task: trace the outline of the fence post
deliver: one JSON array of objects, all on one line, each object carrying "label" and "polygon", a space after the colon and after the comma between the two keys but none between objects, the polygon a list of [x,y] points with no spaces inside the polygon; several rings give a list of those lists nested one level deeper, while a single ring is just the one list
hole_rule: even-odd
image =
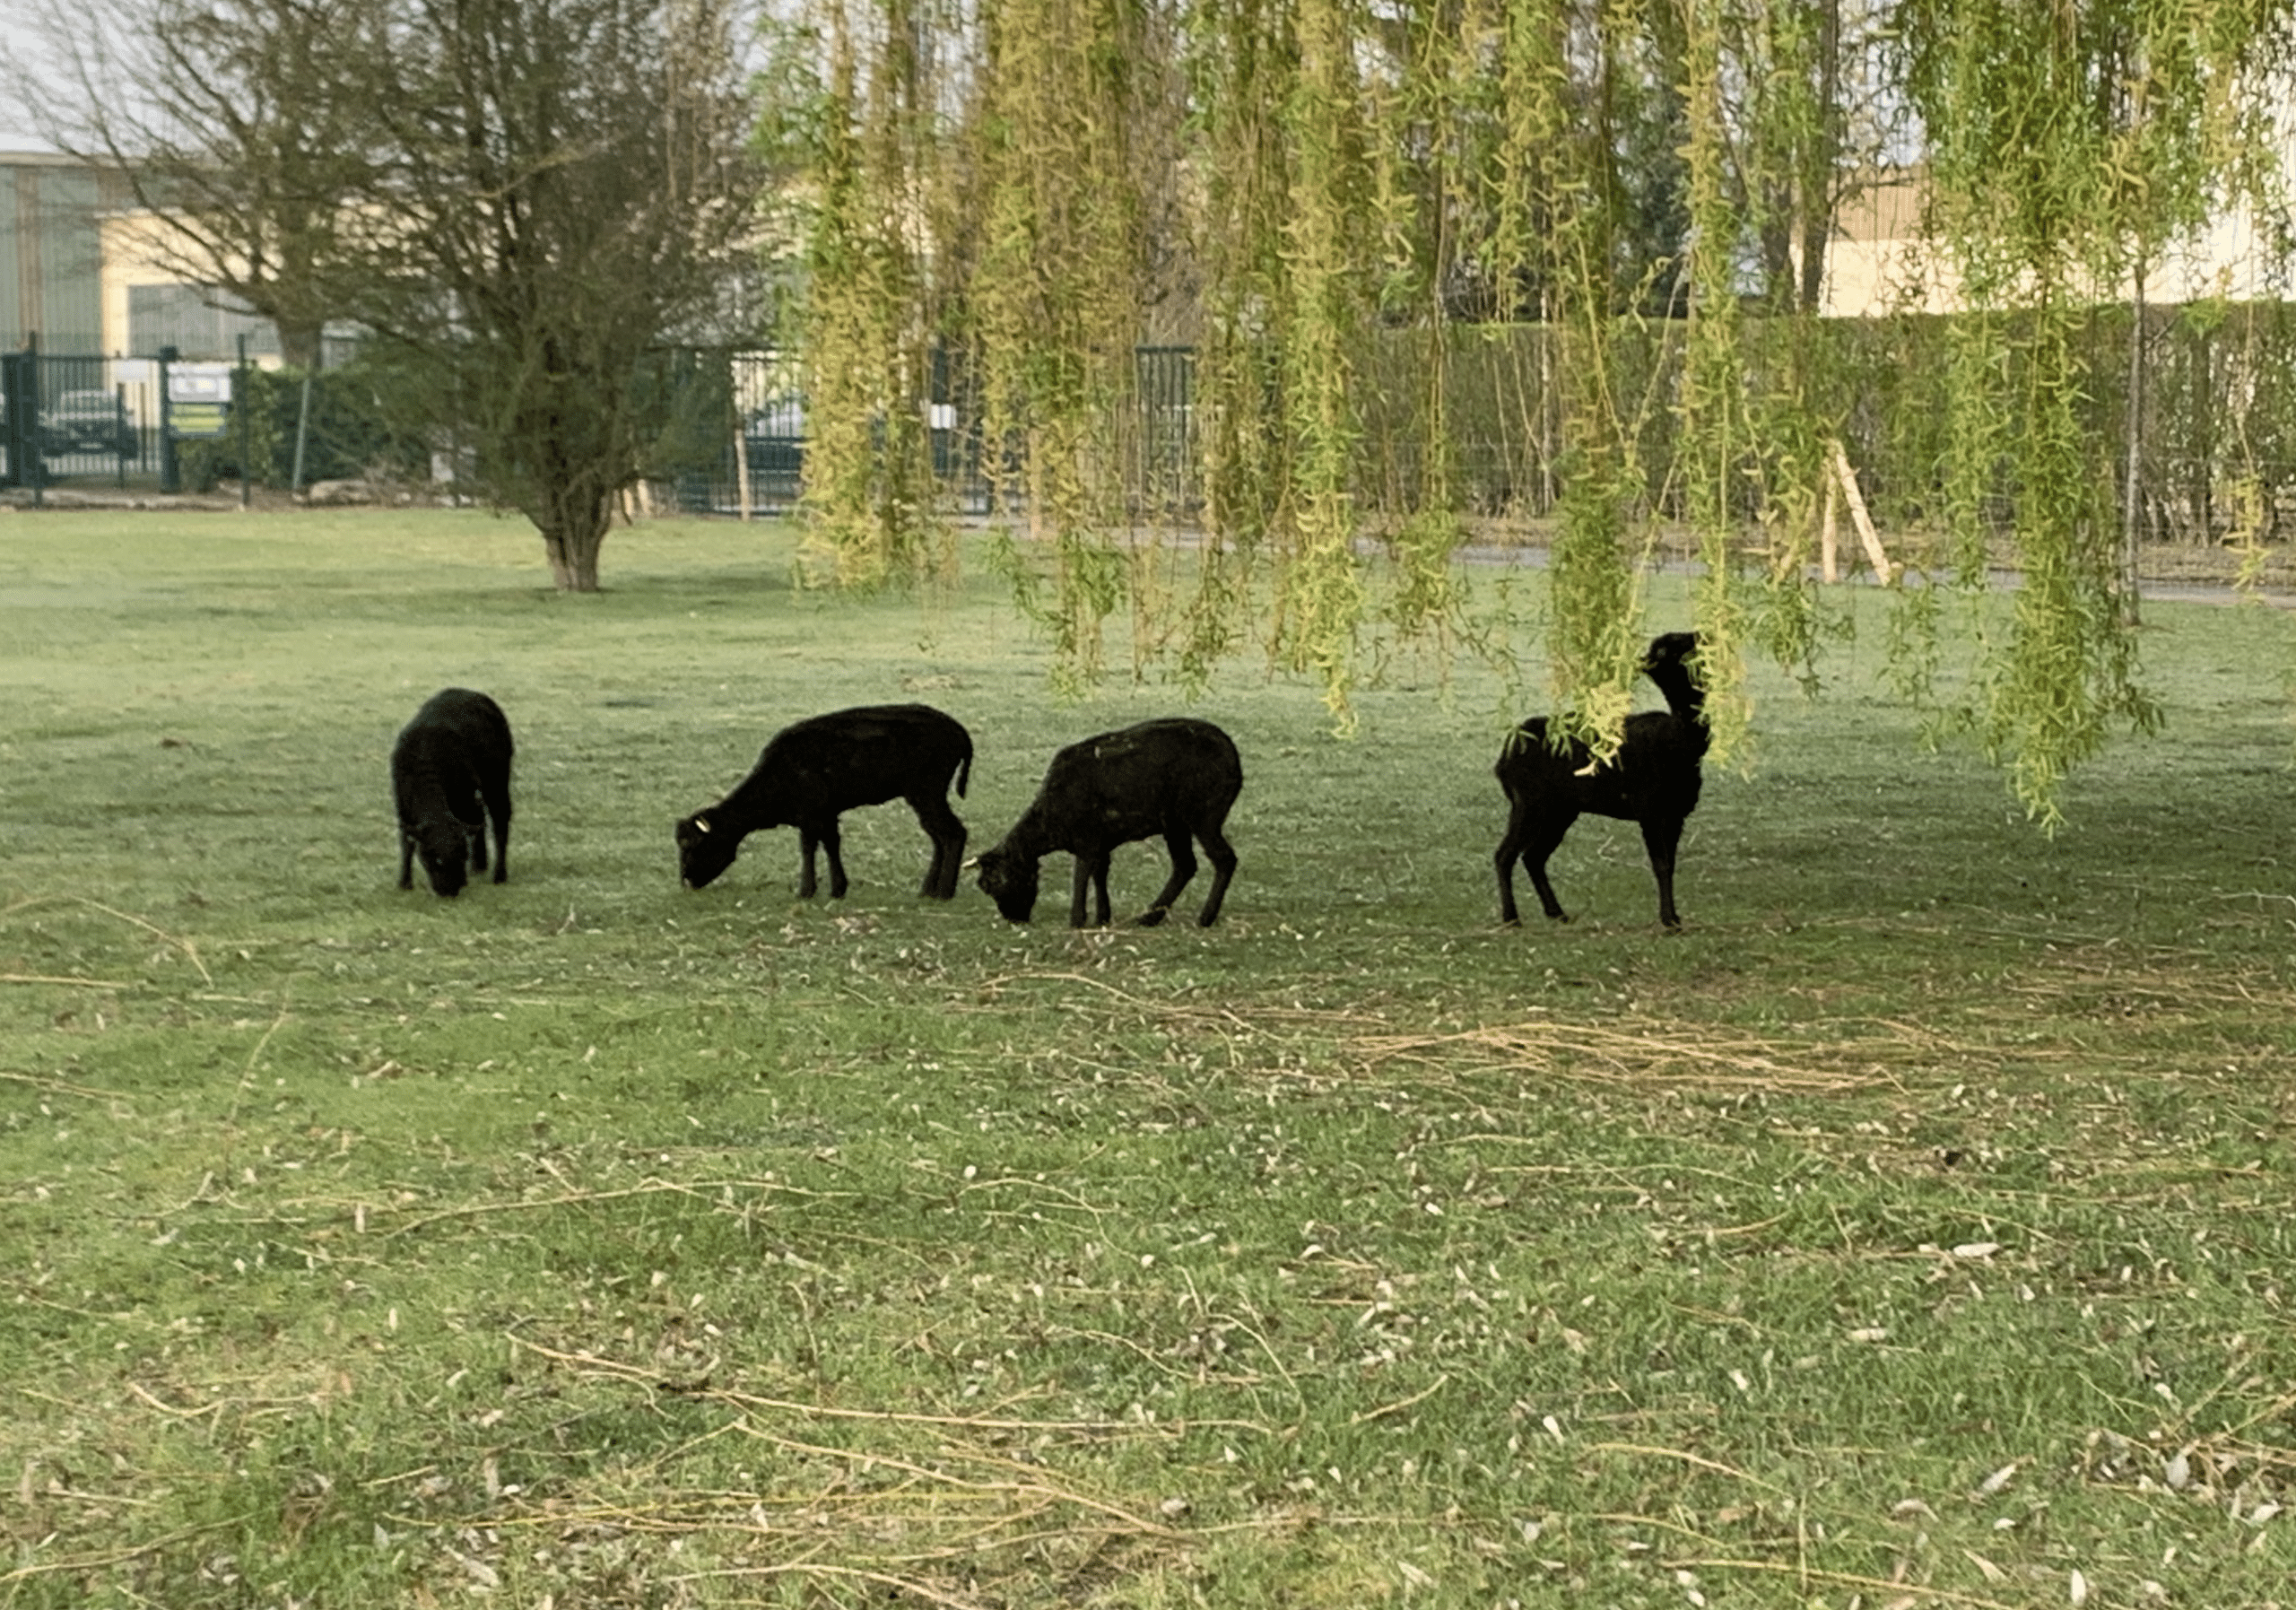
[{"label": "fence post", "polygon": [[300,498],[302,494],[306,449],[310,413],[312,387],[312,370],[307,367],[302,379],[296,441],[291,481],[291,497]]},{"label": "fence post", "polygon": [[171,422],[171,391],[170,375],[170,366],[179,358],[179,349],[173,345],[164,345],[158,350],[157,360],[159,409],[161,490],[163,494],[172,495],[180,492],[180,474]]},{"label": "fence post", "polygon": [[38,336],[36,332],[27,334],[24,358],[29,381],[23,394],[27,415],[19,436],[28,446],[26,464],[35,509],[44,507],[45,466],[46,452],[40,431],[42,407]]},{"label": "fence post", "polygon": [[243,509],[250,507],[253,474],[251,454],[248,376],[247,337],[243,331],[237,338],[238,365],[233,376],[232,406],[239,424],[239,474],[241,483],[241,505]]}]

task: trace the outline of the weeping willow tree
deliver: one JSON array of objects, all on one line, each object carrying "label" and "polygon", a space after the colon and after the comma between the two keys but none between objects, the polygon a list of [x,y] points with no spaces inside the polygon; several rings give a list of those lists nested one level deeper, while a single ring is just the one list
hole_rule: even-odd
[{"label": "weeping willow tree", "polygon": [[1040,597],[1023,560],[1004,549],[1025,600],[1053,636],[1056,682],[1073,691],[1099,676],[1104,661],[1104,622],[1121,606],[1140,570],[1114,534],[1124,515],[1115,419],[1133,387],[1143,276],[1142,190],[1132,156],[1142,76],[1154,74],[1143,9],[1130,0],[982,0],[980,83],[970,132],[978,168],[975,206],[984,223],[970,281],[970,339],[982,382],[982,419],[992,503],[1001,515],[1019,502],[1036,545],[1053,557],[1048,597]]},{"label": "weeping willow tree", "polygon": [[[2109,457],[2091,439],[2082,414],[2091,382],[2080,334],[2100,301],[2113,301],[2162,241],[2194,233],[2251,178],[2272,137],[2269,85],[2286,60],[2289,14],[2268,0],[2092,0],[2077,6],[2031,7],[2008,0],[1913,0],[1903,8],[1906,87],[1928,134],[1934,227],[1948,249],[1971,313],[1956,330],[1950,507],[1959,581],[1979,648],[1970,700],[1957,713],[2010,768],[2013,789],[2031,813],[2053,827],[2068,771],[2100,748],[2115,722],[2146,728],[2159,717],[2137,681],[2130,576],[2123,562]],[[2022,579],[2003,631],[1987,593],[1987,513],[1996,488],[2006,490],[2009,531]],[[1913,617],[1914,636],[1933,634],[1941,612],[1930,607]]]},{"label": "weeping willow tree", "polygon": [[1548,644],[1552,691],[1567,719],[1554,727],[1611,753],[1622,735],[1639,649],[1639,585],[1627,540],[1639,474],[1633,431],[1636,400],[1623,394],[1615,342],[1620,317],[1614,270],[1619,186],[1610,113],[1631,24],[1628,9],[1605,4],[1587,10],[1568,0],[1500,0],[1498,80],[1502,113],[1492,176],[1498,188],[1489,262],[1495,281],[1532,284],[1553,347],[1562,413],[1556,528],[1552,543]]},{"label": "weeping willow tree", "polygon": [[1346,0],[1298,0],[1298,64],[1282,119],[1292,158],[1290,200],[1283,258],[1291,281],[1282,344],[1292,449],[1287,490],[1289,538],[1279,558],[1274,596],[1274,646],[1282,664],[1317,674],[1327,705],[1343,731],[1353,726],[1349,696],[1355,660],[1355,635],[1367,598],[1354,547],[1357,525],[1352,492],[1357,433],[1349,389],[1351,336],[1362,326],[1359,309],[1364,194],[1354,29]]},{"label": "weeping willow tree", "polygon": [[1387,501],[1402,518],[1382,535],[1393,575],[1384,613],[1396,633],[1406,640],[1431,635],[1447,656],[1462,593],[1454,555],[1467,537],[1452,412],[1454,300],[1482,295],[1485,287],[1462,249],[1481,230],[1481,173],[1490,125],[1492,78],[1484,70],[1491,21],[1485,0],[1409,0],[1390,13],[1387,34],[1396,67],[1390,77],[1374,80],[1369,103],[1373,215],[1379,237],[1378,309],[1381,321],[1425,334],[1411,349],[1420,357],[1412,406],[1417,457],[1396,467]]},{"label": "weeping willow tree", "polygon": [[[1909,114],[1897,146],[1926,152],[1936,227],[1970,311],[1954,319],[1944,489],[1956,579],[1983,594],[1996,523],[2011,531],[2026,582],[2011,599],[1964,609],[1977,672],[1964,712],[2037,814],[2052,821],[2066,774],[2118,723],[2147,723],[2112,532],[2110,458],[2083,436],[2083,323],[2120,297],[2131,266],[2201,223],[2260,169],[2262,83],[2286,56],[2282,0],[1679,0],[1654,8],[1615,0],[986,0],[935,12],[926,0],[820,0],[866,20],[831,27],[813,259],[814,499],[844,580],[894,574],[932,519],[933,489],[918,439],[928,344],[961,349],[976,394],[1004,565],[1052,640],[1061,685],[1080,690],[1106,670],[1108,622],[1126,612],[1135,674],[1161,663],[1191,687],[1248,646],[1318,683],[1342,731],[1363,664],[1396,637],[1447,634],[1470,596],[1455,553],[1468,527],[1452,418],[1454,356],[1474,330],[1534,329],[1553,431],[1544,636],[1558,728],[1607,748],[1631,702],[1658,540],[1677,517],[1694,539],[1718,753],[1747,730],[1740,647],[1807,664],[1830,622],[1810,571],[1822,491],[1848,422],[1819,318],[1835,213],[1860,161],[1883,148],[1872,105]],[[1200,539],[1180,553],[1131,502],[1124,424],[1135,402],[1135,348],[1151,322],[1197,353],[1189,417]],[[1366,355],[1409,340],[1414,459],[1382,504],[1365,447]],[[1902,587],[1891,652],[1909,687],[1935,689],[1950,612],[1926,585]]]},{"label": "weeping willow tree", "polygon": [[1184,684],[1201,688],[1219,662],[1249,640],[1253,571],[1276,530],[1291,461],[1289,433],[1266,427],[1283,402],[1283,374],[1274,336],[1289,326],[1289,283],[1283,258],[1283,231],[1291,187],[1289,157],[1280,115],[1297,60],[1289,0],[1210,0],[1188,13],[1185,80],[1189,102],[1198,109],[1192,155],[1199,167],[1201,196],[1188,242],[1204,274],[1196,401],[1203,538],[1195,588],[1186,603],[1177,665]]},{"label": "weeping willow tree", "polygon": [[1725,114],[1722,0],[1683,0],[1688,187],[1692,231],[1686,266],[1690,319],[1681,396],[1684,504],[1703,570],[1696,589],[1695,615],[1706,646],[1701,657],[1708,693],[1705,708],[1717,757],[1729,754],[1749,721],[1741,657],[1730,651],[1744,634],[1735,553],[1735,492],[1745,450],[1746,411],[1740,378],[1742,348],[1737,269],[1738,217],[1728,186],[1727,152],[1730,131]]},{"label": "weeping willow tree", "polygon": [[828,65],[813,130],[817,196],[804,247],[807,291],[802,326],[810,421],[801,569],[810,579],[863,589],[931,575],[949,564],[954,547],[939,510],[926,427],[935,291],[929,225],[935,192],[933,86],[921,46],[932,34],[929,0],[826,0],[819,25]]}]

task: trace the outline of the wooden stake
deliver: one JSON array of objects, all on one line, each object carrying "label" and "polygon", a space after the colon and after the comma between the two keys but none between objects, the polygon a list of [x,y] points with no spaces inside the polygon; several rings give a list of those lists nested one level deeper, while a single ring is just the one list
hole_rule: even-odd
[{"label": "wooden stake", "polygon": [[1886,586],[1893,578],[1893,567],[1885,553],[1867,510],[1843,445],[1837,439],[1831,447],[1833,469],[1859,537],[1878,579]]},{"label": "wooden stake", "polygon": [[737,486],[738,518],[744,522],[751,521],[752,507],[751,469],[746,446],[746,433],[744,422],[737,419],[734,436]]},{"label": "wooden stake", "polygon": [[1839,494],[1836,477],[1830,464],[1823,477],[1822,509],[1820,532],[1822,579],[1826,584],[1839,582],[1837,510]]}]

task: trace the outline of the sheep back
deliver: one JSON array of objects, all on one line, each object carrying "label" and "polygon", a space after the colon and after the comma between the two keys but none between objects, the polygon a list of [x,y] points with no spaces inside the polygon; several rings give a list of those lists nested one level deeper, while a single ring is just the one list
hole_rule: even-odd
[{"label": "sheep back", "polygon": [[[429,698],[398,735],[391,757],[394,797],[402,839],[401,887],[411,886],[410,857],[419,854],[435,892],[446,897],[457,893],[467,880],[474,835],[477,835],[476,866],[483,870],[487,865],[483,835],[488,814],[493,814],[498,851],[506,852],[510,804],[508,786],[516,747],[506,716],[490,695],[472,690],[450,686]],[[501,853],[497,854],[496,882],[507,876]]]},{"label": "sheep back", "polygon": [[840,812],[898,799],[944,801],[952,780],[958,796],[965,795],[974,747],[969,733],[955,718],[926,704],[854,707],[801,719],[771,736],[749,774],[725,798],[675,824],[683,881],[693,888],[704,887],[731,864],[742,839],[751,832],[786,825],[817,833],[832,828]]},{"label": "sheep back", "polygon": [[1208,821],[1217,826],[1240,793],[1243,780],[1239,755],[1228,734],[1207,720],[1170,717],[1082,739],[1055,754],[1031,807],[1009,837],[1037,856],[1056,851],[1087,854]]}]

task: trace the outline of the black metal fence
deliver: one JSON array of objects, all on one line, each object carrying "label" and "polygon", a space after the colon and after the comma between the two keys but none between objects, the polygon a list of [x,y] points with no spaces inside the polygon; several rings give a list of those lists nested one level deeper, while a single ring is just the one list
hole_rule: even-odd
[{"label": "black metal fence", "polygon": [[[42,353],[0,354],[0,486],[200,489],[224,478],[299,493],[316,483],[388,481],[416,493],[464,461],[450,430],[389,422],[420,398],[389,400],[390,377],[358,355],[309,377],[256,366]],[[2090,321],[2083,417],[2101,473],[2120,478],[2131,405],[2141,407],[2141,526],[2148,540],[2210,543],[2238,528],[2284,538],[2296,520],[2296,303],[2151,309],[2142,332],[2147,384],[2140,400],[2127,395],[2132,324],[2126,309],[2100,309]],[[1465,326],[1374,332],[1356,355],[1357,506],[1374,516],[1408,512],[1430,493],[1430,422],[1439,414],[1448,435],[1449,495],[1468,512],[1538,518],[1551,511],[1560,480],[1559,351],[1544,327]],[[1764,369],[1790,361],[1847,448],[1875,518],[1901,529],[1935,521],[1940,512],[1952,330],[1951,318],[1910,317],[1751,332],[1745,385],[1751,397],[1774,384]],[[787,353],[689,347],[666,352],[639,378],[657,429],[643,464],[654,504],[691,513],[786,515],[801,497],[809,425],[799,369]],[[1126,512],[1147,525],[1200,516],[1205,427],[1193,348],[1142,346],[1107,439]],[[1618,394],[1643,400],[1634,411],[1646,508],[1672,517],[1681,334],[1657,322],[1620,338],[1612,354]],[[978,384],[960,352],[935,355],[925,405],[933,469],[951,512],[987,513],[1002,445],[984,439]],[[2004,511],[2015,495],[2005,463],[1998,489]]]},{"label": "black metal fence", "polygon": [[30,487],[36,494],[59,481],[105,481],[122,487],[156,473],[159,447],[157,377],[147,369],[90,355],[43,355],[32,350],[0,356],[0,485]]}]

